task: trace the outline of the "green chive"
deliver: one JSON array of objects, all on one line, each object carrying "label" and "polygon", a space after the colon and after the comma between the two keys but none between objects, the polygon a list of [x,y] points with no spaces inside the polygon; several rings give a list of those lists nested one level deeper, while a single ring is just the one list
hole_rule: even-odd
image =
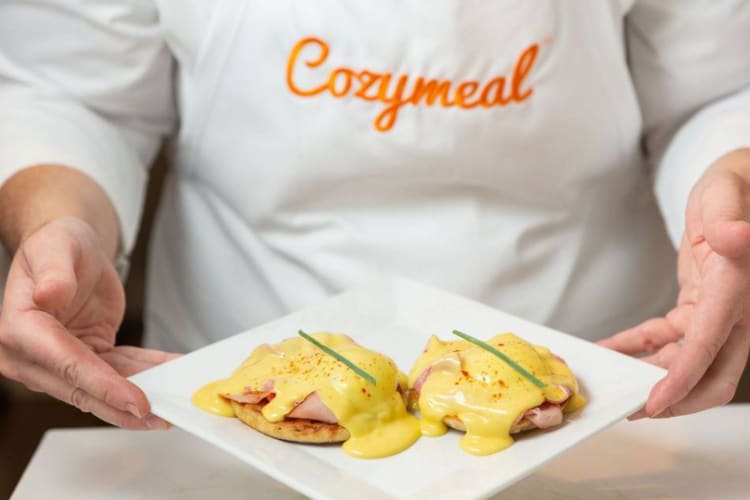
[{"label": "green chive", "polygon": [[376,379],[371,375],[337,352],[317,340],[303,331],[298,330],[299,335],[320,349],[327,354],[333,357],[347,366],[361,377],[376,386]]},{"label": "green chive", "polygon": [[506,355],[491,345],[483,341],[457,330],[453,330],[453,334],[458,336],[478,346],[500,358],[519,373],[530,381],[539,388],[544,388],[545,384]]}]

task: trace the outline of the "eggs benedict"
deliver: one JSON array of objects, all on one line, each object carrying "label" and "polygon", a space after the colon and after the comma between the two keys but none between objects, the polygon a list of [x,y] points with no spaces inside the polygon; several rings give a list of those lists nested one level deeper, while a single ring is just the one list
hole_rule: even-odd
[{"label": "eggs benedict", "polygon": [[448,427],[465,432],[460,444],[465,451],[477,455],[487,455],[503,450],[513,443],[512,434],[535,428],[545,429],[559,425],[563,422],[563,413],[575,411],[585,405],[585,399],[581,396],[576,379],[564,361],[543,347],[530,344],[512,333],[502,333],[484,342],[462,333],[455,331],[463,340],[442,341],[435,336],[430,338],[422,354],[415,363],[409,375],[410,406],[421,413],[421,428],[424,436],[438,436],[444,434]]},{"label": "eggs benedict", "polygon": [[251,427],[269,436],[288,441],[307,443],[343,443],[344,452],[359,458],[374,458],[392,455],[410,447],[420,436],[419,421],[407,411],[403,395],[406,389],[406,377],[390,358],[361,346],[345,335],[333,333],[320,333],[309,335],[300,332],[301,337],[287,339],[278,344],[258,346],[229,378],[208,384],[193,394],[193,403],[201,409],[219,415],[238,418]]}]

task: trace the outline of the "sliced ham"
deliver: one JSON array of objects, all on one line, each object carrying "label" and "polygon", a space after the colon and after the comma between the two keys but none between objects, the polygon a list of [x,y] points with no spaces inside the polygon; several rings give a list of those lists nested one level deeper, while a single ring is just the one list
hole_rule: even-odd
[{"label": "sliced ham", "polygon": [[445,357],[435,362],[423,371],[415,382],[413,388],[414,396],[418,399],[423,385],[430,374],[434,371],[444,370],[457,373],[461,370],[462,366],[460,355],[457,353],[451,353],[451,355]]},{"label": "sliced ham", "polygon": [[[333,424],[337,423],[337,419],[330,410],[321,400],[316,392],[313,392],[297,404],[286,416],[290,418],[306,419],[324,422]],[[233,394],[222,394],[226,398],[244,404],[261,404],[273,400],[276,395],[274,391],[274,380],[271,379],[264,382],[260,390],[252,390],[248,387],[243,393]]]},{"label": "sliced ham", "polygon": [[520,423],[523,419],[533,423],[537,428],[544,429],[557,426],[561,424],[563,420],[563,409],[566,403],[572,394],[571,390],[565,386],[559,385],[558,387],[564,391],[565,395],[558,401],[548,400],[539,406],[528,410],[516,420],[516,424]]},{"label": "sliced ham", "polygon": [[414,397],[418,399],[420,394],[421,389],[428,376],[429,376],[433,368],[430,366],[422,372],[418,379],[415,381],[413,389],[414,393]]},{"label": "sliced ham", "polygon": [[272,379],[268,379],[270,380],[266,380],[261,388],[262,391],[273,391],[275,383],[276,382]]},{"label": "sliced ham", "polygon": [[259,391],[248,388],[242,393],[234,394],[222,394],[225,398],[244,404],[258,404],[267,399],[270,400],[276,395],[273,391],[274,385],[274,380],[266,380]]},{"label": "sliced ham", "polygon": [[222,394],[226,398],[235,401],[239,403],[248,404],[258,404],[267,399],[273,399],[273,396],[275,396],[274,392],[270,391],[245,391],[244,393],[234,394]]},{"label": "sliced ham", "polygon": [[533,423],[537,428],[544,429],[556,426],[561,424],[563,420],[563,414],[561,404],[546,402],[541,405],[527,411],[518,421],[525,419]]},{"label": "sliced ham", "polygon": [[293,408],[291,412],[287,414],[287,417],[314,420],[333,424],[337,423],[337,419],[327,406],[322,401],[316,392],[313,392]]}]

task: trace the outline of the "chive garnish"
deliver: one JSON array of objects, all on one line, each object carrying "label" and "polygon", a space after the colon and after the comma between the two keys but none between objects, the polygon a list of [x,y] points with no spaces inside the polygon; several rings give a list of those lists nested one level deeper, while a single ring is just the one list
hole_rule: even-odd
[{"label": "chive garnish", "polygon": [[453,334],[458,336],[478,346],[500,358],[519,373],[530,381],[539,388],[544,388],[545,384],[509,357],[491,345],[483,341],[457,330],[453,330]]},{"label": "chive garnish", "polygon": [[305,339],[320,349],[327,354],[333,357],[347,366],[361,377],[376,386],[376,380],[373,376],[366,372],[336,351],[325,345],[303,331],[299,329],[298,334]]}]

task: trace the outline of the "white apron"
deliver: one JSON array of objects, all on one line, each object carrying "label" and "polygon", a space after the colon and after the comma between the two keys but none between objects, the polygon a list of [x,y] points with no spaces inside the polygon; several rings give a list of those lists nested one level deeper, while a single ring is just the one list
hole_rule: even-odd
[{"label": "white apron", "polygon": [[178,75],[181,128],[175,146],[175,168],[169,177],[153,237],[148,286],[147,343],[154,347],[186,351],[267,321],[389,272],[469,296],[514,314],[595,340],[665,310],[674,298],[674,251],[666,237],[652,194],[652,181],[639,152],[642,124],[623,49],[622,21],[613,2],[439,1],[429,3],[394,0],[359,2],[329,0],[312,2],[243,1],[206,3],[198,40],[178,32],[167,33],[181,66]]}]

